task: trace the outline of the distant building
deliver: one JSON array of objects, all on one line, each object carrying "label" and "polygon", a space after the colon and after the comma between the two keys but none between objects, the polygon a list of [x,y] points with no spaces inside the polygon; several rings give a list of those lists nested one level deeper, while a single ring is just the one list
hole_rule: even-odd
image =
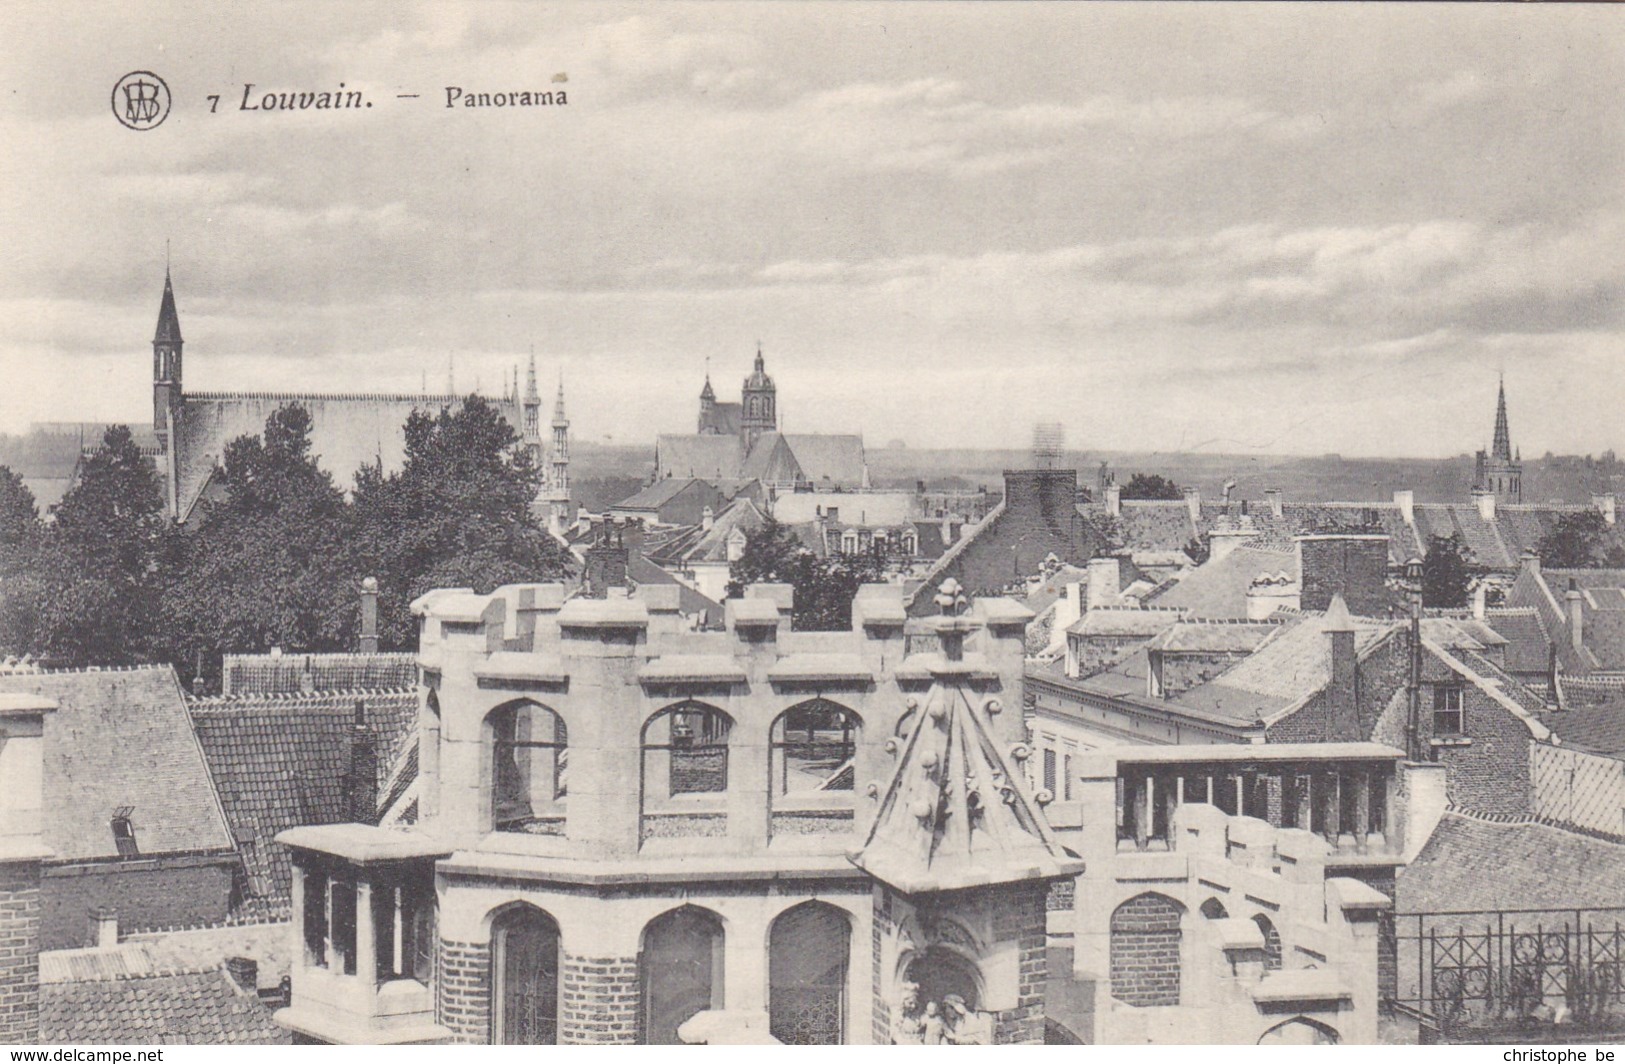
[{"label": "distant building", "polygon": [[[153,345],[153,431],[157,444],[156,463],[163,482],[165,510],[176,520],[185,522],[208,491],[228,443],[240,436],[261,434],[267,419],[281,407],[298,402],[311,416],[311,453],[345,487],[360,467],[378,462],[387,471],[398,469],[405,457],[404,425],[411,414],[458,407],[464,398],[453,394],[332,394],[293,392],[187,392],[184,387],[183,341],[171,279],[167,273]],[[532,356],[525,395],[520,396],[517,379],[494,404],[522,440],[539,475],[535,509],[548,518],[563,521],[568,490],[567,421],[564,417],[562,383],[555,410],[550,461],[545,465],[540,419],[541,403]]]},{"label": "distant building", "polygon": [[657,438],[655,479],[697,478],[714,482],[756,480],[773,491],[856,489],[869,487],[868,472],[861,435],[780,434],[776,386],[765,370],[763,354],[758,349],[752,374],[743,382],[741,403],[718,402],[708,374],[702,390],[696,434],[690,435],[662,435]]}]

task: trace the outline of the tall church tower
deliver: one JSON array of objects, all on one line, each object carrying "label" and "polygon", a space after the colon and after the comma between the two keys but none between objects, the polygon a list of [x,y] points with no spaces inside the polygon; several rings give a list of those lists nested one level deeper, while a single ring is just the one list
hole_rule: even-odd
[{"label": "tall church tower", "polygon": [[1489,452],[1481,450],[1477,453],[1474,490],[1493,494],[1497,502],[1517,504],[1521,502],[1521,451],[1514,451],[1511,443],[1503,377],[1499,387],[1492,446]]},{"label": "tall church tower", "polygon": [[532,351],[527,370],[526,389],[523,400],[523,439],[538,475],[542,473],[542,451],[539,419],[541,404],[537,381],[535,357]]},{"label": "tall church tower", "polygon": [[169,271],[166,266],[165,284],[153,343],[153,425],[163,457],[166,507],[173,518],[178,512],[176,477],[179,464],[177,430],[183,411],[183,343]]},{"label": "tall church tower", "polygon": [[752,450],[758,438],[764,433],[776,431],[776,387],[771,377],[766,374],[762,352],[759,344],[753,372],[743,383],[740,430],[743,451],[747,454]]},{"label": "tall church tower", "polygon": [[549,530],[555,537],[561,537],[569,520],[568,510],[570,499],[569,464],[569,421],[566,415],[563,384],[561,374],[551,423],[552,435],[546,493]]},{"label": "tall church tower", "polygon": [[716,428],[713,422],[713,418],[715,413],[716,399],[707,368],[704,386],[700,395],[700,406],[697,433],[703,435],[716,433]]}]

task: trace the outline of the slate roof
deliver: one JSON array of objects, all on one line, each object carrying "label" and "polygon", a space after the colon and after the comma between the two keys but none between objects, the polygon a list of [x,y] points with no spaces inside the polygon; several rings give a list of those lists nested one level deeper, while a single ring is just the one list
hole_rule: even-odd
[{"label": "slate roof", "polygon": [[747,478],[756,479],[765,484],[793,484],[804,480],[803,472],[785,437],[775,432],[767,432],[759,436],[740,466],[740,475]]},{"label": "slate roof", "polygon": [[1148,645],[1148,649],[1177,653],[1251,653],[1279,630],[1279,622],[1241,622],[1233,623],[1189,620],[1176,623],[1151,641]]},{"label": "slate roof", "polygon": [[[1507,603],[1510,607],[1536,610],[1557,649],[1562,671],[1580,674],[1601,670],[1625,670],[1625,589],[1625,569],[1534,569],[1526,566],[1519,572],[1507,594]],[[1571,579],[1581,591],[1583,651],[1573,648],[1568,621],[1566,594]]]},{"label": "slate roof", "polygon": [[673,476],[656,481],[616,504],[612,509],[619,510],[645,510],[656,511],[682,493],[706,482],[698,478]]},{"label": "slate roof", "polygon": [[866,460],[861,436],[837,434],[789,434],[784,437],[805,479],[817,486],[828,484],[846,487],[860,487],[866,485],[867,475]]},{"label": "slate roof", "polygon": [[120,977],[46,982],[42,966],[40,993],[40,1038],[45,1043],[106,1045],[121,1044],[146,1045],[173,1044],[202,1045],[291,1045],[291,1033],[274,1022],[271,1011],[256,995],[236,985],[222,966],[183,972],[159,971]]},{"label": "slate roof", "polygon": [[223,693],[227,695],[296,694],[303,691],[307,673],[312,690],[319,692],[369,690],[415,686],[417,679],[416,656],[411,653],[327,653],[323,654],[226,654],[223,663]]},{"label": "slate roof", "polygon": [[351,821],[343,783],[351,760],[355,701],[364,701],[375,742],[378,798],[385,800],[392,767],[415,735],[417,696],[415,688],[374,691],[336,692],[299,696],[240,696],[197,699],[189,704],[193,724],[239,847],[246,875],[244,911],[282,912],[288,903],[292,868],[287,850],[274,842],[276,834],[291,827]]},{"label": "slate roof", "polygon": [[748,498],[737,499],[716,515],[710,531],[697,526],[667,541],[649,553],[649,558],[661,565],[700,562],[727,562],[727,539],[735,528],[739,528],[748,534],[760,528],[765,519],[759,508]]},{"label": "slate roof", "polygon": [[893,526],[911,522],[917,515],[916,496],[910,492],[802,492],[780,494],[773,502],[773,513],[778,520],[786,524],[816,520],[822,510],[826,515],[831,507],[837,508],[839,524],[853,526]]},{"label": "slate roof", "polygon": [[1563,745],[1611,757],[1625,759],[1625,704],[1613,703],[1542,714],[1541,721],[1558,736]]},{"label": "slate roof", "polygon": [[675,585],[679,590],[679,611],[686,615],[700,614],[706,618],[702,628],[721,628],[723,609],[721,605],[680,580],[638,552],[629,552],[627,575],[632,582],[639,585]]},{"label": "slate roof", "polygon": [[115,810],[127,807],[142,854],[230,852],[232,839],[201,750],[189,722],[181,688],[170,666],[112,670],[0,674],[0,692],[26,692],[54,699],[60,708],[45,717],[44,783],[45,843],[61,862],[118,856],[110,822]]},{"label": "slate roof", "polygon": [[657,474],[661,479],[678,478],[731,479],[739,477],[742,463],[740,437],[733,435],[662,434],[656,437],[656,462]]},{"label": "slate roof", "polygon": [[1301,564],[1296,549],[1276,550],[1243,543],[1223,557],[1192,569],[1182,577],[1147,596],[1146,605],[1182,609],[1199,618],[1219,619],[1228,618],[1238,619],[1247,617],[1247,592],[1256,580],[1267,579],[1287,583],[1297,582],[1301,577]]},{"label": "slate roof", "polygon": [[1173,626],[1183,615],[1180,611],[1169,608],[1153,608],[1143,609],[1107,607],[1087,610],[1082,618],[1067,629],[1068,633],[1083,636],[1136,637],[1151,637],[1164,632]]},{"label": "slate roof", "polygon": [[1415,860],[1398,875],[1395,912],[1602,907],[1625,905],[1625,845],[1538,823],[1499,823],[1447,812]]}]

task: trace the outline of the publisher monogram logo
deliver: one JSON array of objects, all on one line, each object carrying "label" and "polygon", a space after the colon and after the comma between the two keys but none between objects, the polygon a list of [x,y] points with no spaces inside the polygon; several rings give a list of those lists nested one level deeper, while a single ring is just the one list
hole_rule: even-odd
[{"label": "publisher monogram logo", "polygon": [[137,71],[126,75],[117,82],[112,93],[112,110],[120,122],[128,128],[140,131],[154,128],[162,123],[170,111],[171,97],[167,84],[158,76],[148,71]]}]

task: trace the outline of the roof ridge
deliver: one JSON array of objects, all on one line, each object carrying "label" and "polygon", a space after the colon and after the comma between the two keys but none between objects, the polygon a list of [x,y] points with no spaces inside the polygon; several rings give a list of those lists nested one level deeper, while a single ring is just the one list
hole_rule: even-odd
[{"label": "roof ridge", "polygon": [[199,696],[187,695],[186,700],[189,706],[197,708],[228,708],[232,706],[257,702],[269,702],[288,703],[300,701],[318,701],[368,695],[396,695],[417,692],[416,684],[379,687],[349,688],[306,692],[276,692],[220,694]]},{"label": "roof ridge", "polygon": [[125,665],[62,667],[36,667],[26,672],[8,673],[6,675],[62,675],[116,673],[125,673],[143,671],[158,671],[173,670],[173,666],[166,663],[141,663],[139,664]]}]

